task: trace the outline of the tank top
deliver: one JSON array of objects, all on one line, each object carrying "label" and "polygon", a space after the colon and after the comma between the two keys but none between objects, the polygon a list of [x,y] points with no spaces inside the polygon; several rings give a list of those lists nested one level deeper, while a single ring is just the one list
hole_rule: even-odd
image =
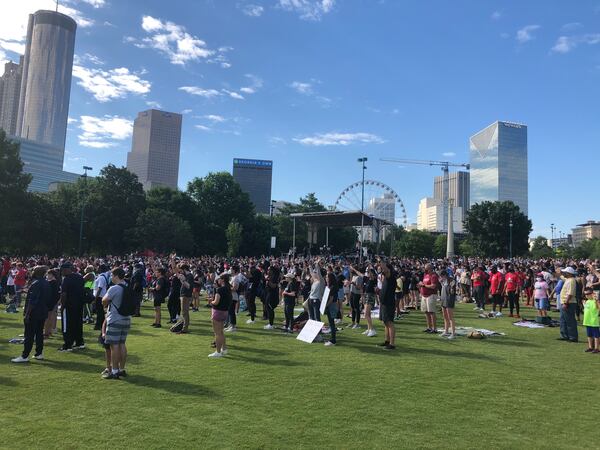
[{"label": "tank top", "polygon": [[599,312],[597,305],[596,300],[586,300],[584,304],[584,312],[583,325],[591,327],[600,327],[600,323]]}]

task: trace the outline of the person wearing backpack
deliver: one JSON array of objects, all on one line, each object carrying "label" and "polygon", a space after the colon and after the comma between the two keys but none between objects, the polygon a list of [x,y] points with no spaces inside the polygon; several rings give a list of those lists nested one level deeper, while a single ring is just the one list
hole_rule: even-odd
[{"label": "person wearing backpack", "polygon": [[98,274],[95,279],[94,286],[95,306],[96,322],[93,330],[101,330],[105,319],[104,309],[102,305],[102,299],[105,295],[110,285],[111,272],[106,264],[100,264],[98,268]]},{"label": "person wearing backpack", "polygon": [[124,281],[125,273],[122,268],[118,267],[111,271],[113,285],[108,290],[102,301],[104,307],[106,312],[106,331],[104,341],[105,344],[110,346],[111,356],[111,370],[103,373],[102,376],[105,379],[116,379],[127,376],[125,368],[127,356],[126,339],[131,326],[131,317],[135,310],[135,299],[132,291]]}]

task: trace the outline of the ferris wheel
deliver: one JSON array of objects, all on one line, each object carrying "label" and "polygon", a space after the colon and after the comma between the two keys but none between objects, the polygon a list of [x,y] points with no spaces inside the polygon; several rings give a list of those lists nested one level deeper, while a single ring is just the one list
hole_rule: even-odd
[{"label": "ferris wheel", "polygon": [[[384,183],[373,180],[364,180],[364,211],[369,214],[377,218],[386,220],[393,223],[401,223],[405,228],[408,224],[405,207],[399,195],[390,187]],[[361,211],[362,181],[358,181],[346,187],[338,197],[334,205],[334,210],[339,211]]]}]

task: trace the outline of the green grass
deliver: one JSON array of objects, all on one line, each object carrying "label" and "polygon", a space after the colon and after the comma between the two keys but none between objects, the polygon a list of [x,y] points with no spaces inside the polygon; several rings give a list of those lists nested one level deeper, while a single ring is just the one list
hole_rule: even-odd
[{"label": "green grass", "polygon": [[[211,336],[207,310],[192,314],[191,334],[179,336],[150,327],[151,308],[145,305],[142,318],[135,319],[128,341],[130,378],[119,381],[102,380],[103,353],[90,326],[84,326],[88,349],[74,353],[57,353],[60,339],[54,338],[46,344],[46,361],[19,365],[10,364],[9,359],[20,354],[21,346],[6,343],[8,339],[22,333],[20,316],[0,313],[0,419],[2,448],[147,448],[540,448],[591,448],[598,439],[596,414],[599,398],[600,355],[584,354],[584,345],[557,342],[558,329],[524,329],[511,325],[512,319],[477,319],[470,304],[458,306],[457,325],[482,327],[504,332],[508,335],[479,341],[460,338],[452,342],[422,333],[424,316],[415,311],[397,324],[397,351],[388,353],[376,347],[382,333],[370,339],[349,328],[339,333],[337,348],[326,348],[321,344],[306,344],[278,332],[264,331],[260,322],[250,328],[243,313],[238,332],[228,337],[230,356],[219,360],[209,360]],[[278,307],[277,321],[283,313]]]}]

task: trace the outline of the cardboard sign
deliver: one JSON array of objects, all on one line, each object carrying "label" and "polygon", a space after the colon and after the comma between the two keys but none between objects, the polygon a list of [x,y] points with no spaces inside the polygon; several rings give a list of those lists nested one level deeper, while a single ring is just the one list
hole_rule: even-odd
[{"label": "cardboard sign", "polygon": [[307,343],[312,343],[324,325],[325,323],[313,320],[308,320],[307,322],[297,337],[297,339]]}]

